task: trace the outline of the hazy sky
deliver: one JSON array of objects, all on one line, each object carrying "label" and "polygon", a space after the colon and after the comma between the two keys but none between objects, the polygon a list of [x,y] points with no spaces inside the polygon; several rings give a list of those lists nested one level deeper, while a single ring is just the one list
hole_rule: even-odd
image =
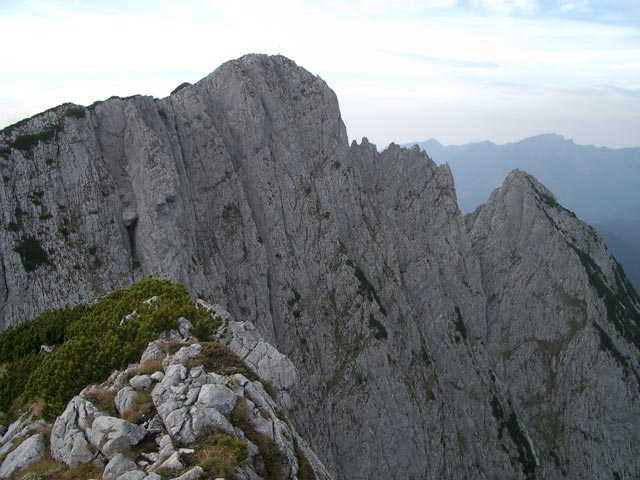
[{"label": "hazy sky", "polygon": [[283,54],[324,79],[336,91],[350,138],[366,136],[379,146],[434,137],[447,145],[487,139],[502,143],[545,132],[560,133],[580,143],[616,147],[640,145],[640,0],[383,0],[243,1],[239,0],[151,1],[61,1],[0,0],[0,127],[63,102],[86,104],[115,95],[147,94],[162,98],[183,81],[195,82],[226,61],[250,52]]}]

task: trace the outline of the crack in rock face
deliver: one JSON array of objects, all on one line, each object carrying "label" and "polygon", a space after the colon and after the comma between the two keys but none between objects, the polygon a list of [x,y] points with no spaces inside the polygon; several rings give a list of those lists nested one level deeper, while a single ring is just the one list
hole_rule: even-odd
[{"label": "crack in rock face", "polygon": [[[271,384],[277,401],[336,478],[406,478],[639,477],[639,300],[598,234],[560,205],[551,192],[526,172],[513,171],[485,204],[466,217],[460,213],[450,168],[437,164],[418,148],[405,149],[393,144],[381,152],[366,139],[349,144],[335,94],[323,80],[281,56],[249,55],[227,63],[205,78],[161,100],[148,97],[113,98],[90,107],[82,118],[65,117],[65,106],[52,109],[0,133],[11,181],[0,184],[0,197],[7,227],[0,234],[4,289],[0,283],[2,329],[52,308],[89,301],[97,293],[126,287],[145,274],[183,283],[192,295],[217,300],[227,331],[219,337]],[[204,385],[221,385],[241,395],[210,372],[188,369],[179,360],[155,380],[144,380],[171,435],[190,441],[211,422],[230,432],[234,428],[211,402],[232,404],[230,394],[205,390],[205,403],[199,401]],[[90,461],[85,413],[74,413],[94,408],[80,399],[55,429],[61,460],[68,464]],[[492,405],[494,397],[503,408],[501,420]],[[151,348],[147,358],[162,358],[162,351]],[[127,394],[121,394],[118,409],[127,409]]]}]

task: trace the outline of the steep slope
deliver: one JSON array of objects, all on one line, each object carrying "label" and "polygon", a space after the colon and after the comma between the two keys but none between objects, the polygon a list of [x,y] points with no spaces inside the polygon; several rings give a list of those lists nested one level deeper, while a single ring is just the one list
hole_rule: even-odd
[{"label": "steep slope", "polygon": [[[486,305],[495,295],[509,295],[510,284],[499,284],[493,271],[489,238],[495,229],[498,244],[509,244],[509,222],[491,225],[492,215],[477,213],[470,234],[457,205],[452,176],[448,166],[438,166],[417,148],[408,150],[392,145],[381,154],[367,141],[349,146],[335,96],[323,81],[284,58],[250,55],[224,65],[203,80],[161,100],[144,97],[106,100],[87,109],[65,105],[3,131],[0,147],[3,182],[0,191],[4,229],[0,230],[3,280],[0,290],[4,327],[33,316],[47,307],[88,300],[95,292],[127,285],[147,273],[183,282],[193,294],[221,300],[237,320],[252,320],[263,336],[293,361],[301,377],[290,393],[292,421],[336,478],[529,478],[559,471],[547,466],[551,454],[538,454],[540,442],[526,413],[537,411],[520,402],[524,379],[496,362],[495,352],[501,348],[495,334],[496,311]],[[583,268],[565,281],[583,285],[596,313],[605,311]],[[618,456],[603,446],[595,463],[612,454],[622,466],[619,471],[637,472],[628,448]],[[599,368],[610,366],[610,358],[597,353],[598,343],[589,346]],[[531,215],[545,218],[545,204],[530,204]],[[610,335],[625,355],[632,355],[629,343]],[[558,263],[577,255],[569,248],[558,251]],[[622,431],[619,444],[632,444],[635,433]],[[562,458],[570,474],[583,470]],[[533,317],[543,331],[549,318]],[[607,262],[604,250],[595,250],[598,261]],[[591,255],[591,244],[573,243]],[[624,415],[634,414],[630,401]],[[530,308],[531,301],[513,308]],[[549,304],[562,311],[564,303]]]},{"label": "steep slope", "polygon": [[[489,405],[472,400],[483,395],[487,373],[469,375],[482,360],[468,344],[484,334],[485,324],[479,272],[456,204],[451,173],[416,150],[405,151],[393,146],[381,155],[368,142],[348,147],[335,96],[326,84],[283,57],[248,56],[226,64],[204,80],[163,100],[140,97],[110,100],[86,110],[70,106],[45,113],[6,133],[4,143],[12,147],[2,169],[9,177],[1,189],[5,224],[12,226],[1,232],[6,297],[2,310],[6,326],[33,315],[49,305],[86,300],[94,291],[119,286],[147,273],[182,281],[193,291],[224,300],[236,317],[251,320],[306,373],[295,395],[293,418],[336,472],[347,478],[369,478],[372,474],[407,477],[465,475],[510,470],[507,454],[499,454]],[[456,336],[457,311],[464,319],[466,341]],[[44,131],[52,135],[31,143],[25,141]]]},{"label": "steep slope", "polygon": [[637,220],[637,212],[640,207],[640,197],[638,193],[640,170],[640,148],[615,149],[576,144],[571,140],[555,134],[542,134],[516,142],[499,145],[487,141],[456,146],[443,146],[434,140],[416,143],[422,148],[438,163],[448,163],[452,169],[458,190],[460,207],[463,212],[470,212],[487,200],[492,190],[498,187],[510,171],[517,168],[531,173],[555,193],[562,204],[573,210],[582,218],[590,222],[608,222],[612,220]]},{"label": "steep slope", "polygon": [[487,200],[492,190],[498,187],[510,171],[516,168],[531,173],[555,193],[560,203],[575,211],[579,217],[596,226],[605,235],[608,245],[622,264],[636,289],[640,289],[640,242],[638,238],[638,212],[640,208],[640,148],[613,149],[575,144],[572,140],[553,134],[544,134],[524,139],[518,142],[499,145],[487,141],[457,146],[444,146],[433,139],[417,143],[424,150],[438,163],[449,164],[455,178],[460,209],[466,214]]},{"label": "steep slope", "polygon": [[614,221],[599,223],[594,225],[602,235],[606,241],[607,245],[618,261],[622,264],[629,279],[634,286],[636,291],[640,290],[640,220],[632,221]]},{"label": "steep slope", "polygon": [[[67,310],[53,310],[0,336],[5,373],[0,379],[0,391],[5,402],[7,392],[16,387],[38,392],[35,403],[28,392],[12,399],[12,414],[23,413],[8,426],[0,426],[0,478],[48,479],[99,478],[106,480],[142,479],[146,480],[218,478],[257,480],[331,479],[325,468],[287,420],[284,402],[288,390],[297,380],[295,367],[290,360],[261,338],[249,322],[236,322],[221,307],[190,299],[183,287],[147,277],[125,291],[117,291],[74,309],[72,319]],[[67,389],[48,381],[48,377],[60,377],[58,370],[69,365],[73,372],[73,384]],[[95,357],[104,357],[106,352],[113,363],[95,372]],[[50,342],[43,350],[32,336],[36,331]],[[87,374],[100,385],[85,385]],[[20,346],[16,349],[5,348],[11,343]],[[135,358],[135,364],[126,364],[129,358]],[[31,370],[23,360],[30,358]],[[95,328],[105,330],[96,336]],[[148,344],[140,340],[152,338]]]},{"label": "steep slope", "polygon": [[573,478],[631,478],[637,475],[640,465],[637,459],[640,421],[639,388],[640,300],[595,230],[576,219],[573,213],[561,207],[549,191],[530,175],[514,170],[487,202],[467,218],[474,250],[480,259],[483,285],[488,298],[487,313],[489,324],[486,340],[493,368],[518,411],[519,416],[533,442],[538,460],[544,464],[544,473],[553,479],[568,475]]}]

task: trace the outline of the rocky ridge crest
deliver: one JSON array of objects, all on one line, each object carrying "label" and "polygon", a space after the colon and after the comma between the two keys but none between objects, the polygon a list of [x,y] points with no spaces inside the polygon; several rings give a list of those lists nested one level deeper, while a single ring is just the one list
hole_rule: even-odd
[{"label": "rocky ridge crest", "polygon": [[[236,322],[220,307],[198,302],[224,320],[214,338],[229,343],[229,347],[210,339],[199,340],[193,336],[193,325],[185,318],[179,319],[179,329],[166,332],[148,345],[139,362],[113,374],[102,384],[88,386],[70,400],[64,412],[50,424],[42,420],[34,421],[34,412],[28,411],[5,429],[0,441],[0,478],[12,478],[24,471],[41,479],[56,478],[68,469],[83,467],[107,480],[157,480],[164,478],[195,480],[213,475],[256,480],[263,478],[285,479],[304,478],[331,479],[326,469],[285,417],[284,408],[264,389],[266,384],[274,396],[287,399],[283,395],[296,381],[296,372],[290,360],[255,334],[255,328],[247,322]],[[250,366],[259,365],[260,378]]]},{"label": "rocky ridge crest", "polygon": [[0,190],[4,229],[0,230],[0,310],[5,327],[36,315],[48,306],[86,301],[96,292],[126,286],[147,273],[183,282],[192,293],[220,300],[235,318],[251,321],[261,336],[288,357],[299,373],[298,382],[287,391],[291,419],[337,478],[537,478],[638,476],[638,406],[639,300],[596,232],[558,205],[552,194],[523,171],[511,174],[487,204],[466,218],[459,213],[452,174],[416,148],[408,150],[392,145],[382,153],[366,140],[349,145],[335,95],[323,81],[281,56],[250,55],[227,63],[206,78],[163,99],[138,96],[126,99],[111,99],[87,108],[65,105],[2,132],[0,147],[3,181]]}]

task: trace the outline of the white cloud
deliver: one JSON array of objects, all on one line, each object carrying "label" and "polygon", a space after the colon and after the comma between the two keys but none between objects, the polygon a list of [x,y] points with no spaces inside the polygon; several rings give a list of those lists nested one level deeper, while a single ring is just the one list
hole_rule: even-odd
[{"label": "white cloud", "polygon": [[[363,119],[366,113],[382,122],[386,115],[416,117],[420,111],[453,111],[469,113],[470,106],[490,116],[491,111],[546,112],[549,118],[565,118],[578,101],[566,92],[601,85],[614,85],[624,90],[601,89],[590,109],[581,109],[584,115],[600,116],[626,112],[640,131],[640,106],[632,95],[624,96],[626,102],[612,100],[622,92],[640,89],[640,28],[549,18],[539,19],[529,14],[542,5],[530,0],[473,0],[482,14],[459,8],[447,10],[454,0],[384,2],[380,0],[337,1],[290,0],[226,2],[215,0],[180,2],[159,0],[124,9],[112,2],[81,10],[65,9],[59,3],[25,2],[36,15],[24,10],[0,15],[0,44],[15,46],[4,50],[0,70],[0,125],[68,100],[86,104],[114,95],[148,94],[165,97],[178,83],[198,80],[223,62],[249,52],[282,53],[323,78],[336,90],[346,118]],[[367,126],[386,135],[377,140],[379,144],[402,137],[410,122],[395,121],[385,126]],[[361,127],[348,125],[350,133]]]},{"label": "white cloud", "polygon": [[475,8],[487,10],[496,13],[510,15],[508,14],[521,13],[530,14],[536,11],[538,7],[537,0],[472,0],[472,4]]},{"label": "white cloud", "polygon": [[433,9],[452,8],[458,4],[458,0],[398,0],[394,1],[390,0],[326,0],[326,5],[331,8],[337,11],[351,15],[385,15],[418,12]]}]

